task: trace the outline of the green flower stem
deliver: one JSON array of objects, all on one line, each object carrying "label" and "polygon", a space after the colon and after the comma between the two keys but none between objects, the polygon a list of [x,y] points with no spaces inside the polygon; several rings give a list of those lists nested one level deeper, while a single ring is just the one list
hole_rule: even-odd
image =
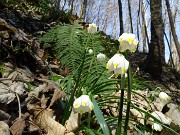
[{"label": "green flower stem", "polygon": [[121,135],[122,120],[122,118],[123,107],[124,95],[124,90],[125,80],[125,76],[123,75],[121,79],[121,84],[120,89],[121,87],[121,93],[119,105],[119,111],[118,122],[116,135]]},{"label": "green flower stem", "polygon": [[73,106],[74,97],[77,91],[77,89],[79,86],[79,84],[81,80],[81,74],[83,70],[85,60],[87,51],[87,47],[89,42],[91,38],[91,35],[89,35],[85,45],[84,48],[85,48],[83,56],[83,60],[80,66],[77,70],[78,76],[76,82],[75,88],[73,90],[71,94],[71,96],[69,100],[69,101],[66,102],[64,112],[66,112],[64,115],[64,116],[61,123],[62,124],[64,125],[66,121],[69,117],[71,113]]},{"label": "green flower stem", "polygon": [[74,96],[78,87],[80,81],[80,77],[83,69],[85,57],[86,55],[86,50],[85,50],[82,63],[81,62],[80,68],[80,72],[79,72],[75,87],[72,92],[71,95],[70,99],[68,99],[70,100],[66,102],[64,112],[66,112],[64,115],[64,116],[61,123],[63,126],[65,124],[66,120],[68,120],[69,117],[71,113],[74,99]]},{"label": "green flower stem", "polygon": [[132,83],[132,75],[131,68],[131,64],[129,64],[128,77],[128,84],[127,99],[127,106],[126,115],[125,122],[124,135],[127,135],[128,125],[129,119],[129,115],[131,103],[131,97]]},{"label": "green flower stem", "polygon": [[80,127],[81,121],[81,114],[78,113],[78,129]]},{"label": "green flower stem", "polygon": [[90,125],[91,117],[91,113],[89,111],[88,116],[88,127],[90,130]]}]

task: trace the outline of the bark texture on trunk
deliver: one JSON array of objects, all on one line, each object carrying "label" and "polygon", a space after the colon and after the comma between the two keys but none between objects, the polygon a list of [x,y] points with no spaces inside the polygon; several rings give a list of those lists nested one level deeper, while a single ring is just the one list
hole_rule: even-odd
[{"label": "bark texture on trunk", "polygon": [[121,0],[118,0],[119,10],[119,15],[120,29],[120,35],[122,35],[124,31],[123,26],[123,15],[122,8],[122,4]]},{"label": "bark texture on trunk", "polygon": [[165,62],[164,51],[164,47],[163,30],[162,12],[162,1],[160,0],[152,0],[150,1],[151,9],[151,42],[149,45],[149,52],[146,61],[146,65],[145,70],[151,75],[153,79],[160,80],[161,80],[162,66]]},{"label": "bark texture on trunk", "polygon": [[166,3],[168,14],[170,25],[173,38],[177,49],[178,54],[180,57],[180,43],[179,43],[177,35],[175,30],[174,23],[171,10],[170,7],[169,1],[168,0],[164,0],[166,1]]}]

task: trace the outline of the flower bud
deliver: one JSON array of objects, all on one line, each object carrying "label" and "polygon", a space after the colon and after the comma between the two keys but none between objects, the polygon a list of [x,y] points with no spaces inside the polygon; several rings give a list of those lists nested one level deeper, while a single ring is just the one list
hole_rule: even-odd
[{"label": "flower bud", "polygon": [[99,61],[103,61],[106,57],[104,54],[100,53],[97,55],[97,60]]}]

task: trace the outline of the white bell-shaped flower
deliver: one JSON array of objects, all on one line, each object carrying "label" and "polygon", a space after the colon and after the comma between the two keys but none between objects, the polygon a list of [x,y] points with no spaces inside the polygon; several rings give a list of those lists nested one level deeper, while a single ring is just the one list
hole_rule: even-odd
[{"label": "white bell-shaped flower", "polygon": [[156,131],[161,131],[163,128],[160,124],[154,123],[153,122],[152,129],[154,129]]},{"label": "white bell-shaped flower", "polygon": [[89,54],[93,54],[93,50],[91,49],[88,50]]},{"label": "white bell-shaped flower", "polygon": [[96,24],[93,23],[88,25],[90,26],[87,28],[88,32],[89,33],[93,33],[97,32],[97,28]]},{"label": "white bell-shaped flower", "polygon": [[159,97],[159,98],[161,101],[165,101],[170,100],[170,96],[168,95],[164,92],[160,92]]},{"label": "white bell-shaped flower", "polygon": [[79,113],[82,114],[86,112],[90,112],[94,107],[93,104],[90,99],[88,95],[82,95],[74,101],[73,106],[74,110]]},{"label": "white bell-shaped flower", "polygon": [[119,48],[120,52],[126,52],[124,51],[129,50],[131,52],[135,52],[137,48],[138,40],[136,39],[134,34],[130,33],[123,33],[119,38],[118,40],[120,44]]},{"label": "white bell-shaped flower", "polygon": [[129,65],[129,60],[128,62],[122,54],[116,54],[107,62],[106,66],[106,70],[107,68],[109,72],[112,72],[113,71],[115,75],[116,78],[119,74],[123,75],[127,72]]},{"label": "white bell-shaped flower", "polygon": [[99,53],[97,56],[97,60],[100,61],[106,60],[104,59],[106,58],[105,54]]}]

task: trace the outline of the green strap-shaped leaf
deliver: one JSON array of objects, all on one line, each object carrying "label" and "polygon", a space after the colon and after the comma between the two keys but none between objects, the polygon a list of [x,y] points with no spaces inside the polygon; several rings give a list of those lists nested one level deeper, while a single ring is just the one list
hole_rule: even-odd
[{"label": "green strap-shaped leaf", "polygon": [[103,131],[104,135],[110,135],[110,132],[106,122],[103,115],[102,116],[102,112],[99,107],[95,99],[94,98],[93,96],[92,98],[92,102],[94,106],[94,112],[101,127]]},{"label": "green strap-shaped leaf", "polygon": [[88,133],[88,135],[105,135],[101,133],[100,133],[97,131],[89,128],[85,126],[83,126],[82,125],[81,130],[86,130],[84,131]]}]

